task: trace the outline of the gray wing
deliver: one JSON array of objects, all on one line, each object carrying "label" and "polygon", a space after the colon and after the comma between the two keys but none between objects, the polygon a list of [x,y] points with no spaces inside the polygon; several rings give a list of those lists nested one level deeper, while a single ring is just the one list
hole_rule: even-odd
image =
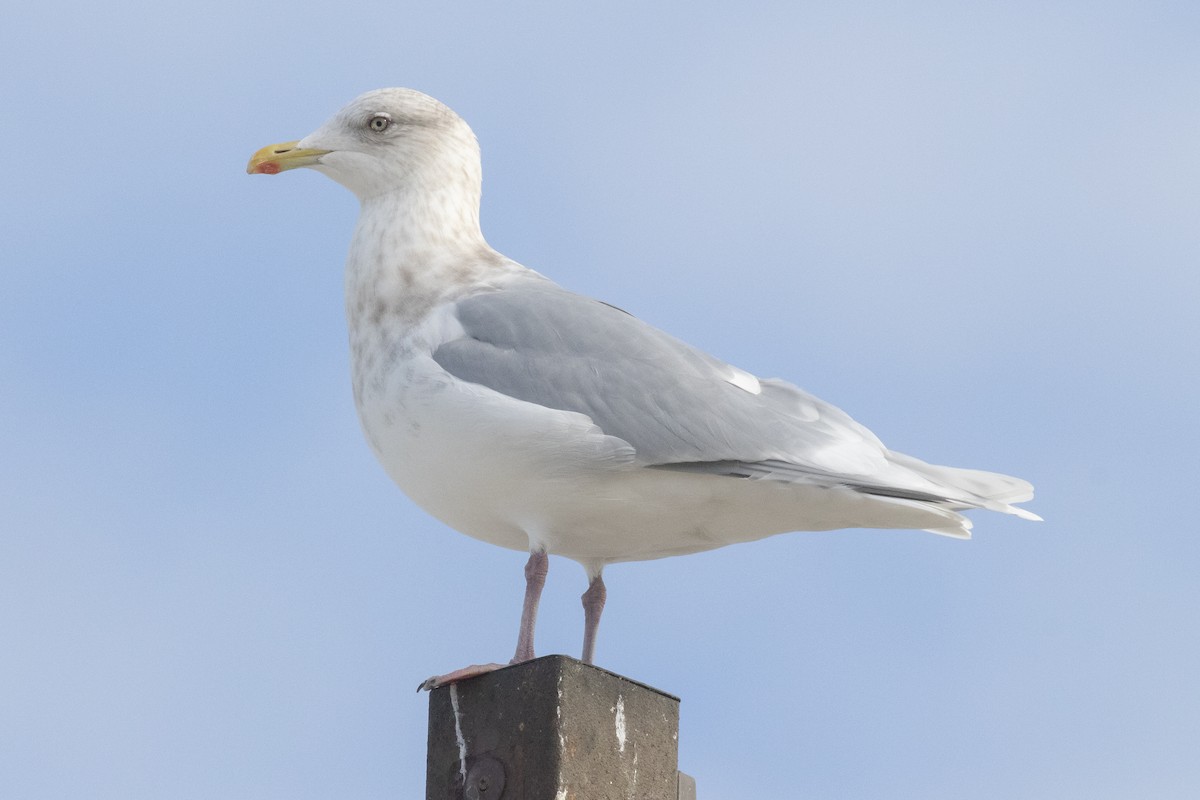
[{"label": "gray wing", "polygon": [[821,476],[867,476],[887,470],[886,450],[869,431],[834,407],[785,382],[757,379],[680,341],[614,307],[569,292],[548,281],[531,280],[461,299],[455,309],[466,335],[438,346],[432,357],[452,375],[527,402],[585,414],[606,433],[631,443],[642,465],[751,477],[769,474],[792,479]]}]

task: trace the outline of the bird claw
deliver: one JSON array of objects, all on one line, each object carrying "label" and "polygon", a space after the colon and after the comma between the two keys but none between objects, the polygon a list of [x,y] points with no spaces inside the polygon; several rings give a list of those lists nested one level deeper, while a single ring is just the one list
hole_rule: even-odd
[{"label": "bird claw", "polygon": [[472,665],[442,675],[435,675],[420,683],[416,691],[428,691],[448,685],[473,678],[502,668],[507,665],[495,663]]}]

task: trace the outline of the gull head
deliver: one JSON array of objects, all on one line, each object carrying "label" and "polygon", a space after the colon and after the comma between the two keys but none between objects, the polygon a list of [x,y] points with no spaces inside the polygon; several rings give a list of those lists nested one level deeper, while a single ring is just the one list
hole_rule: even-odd
[{"label": "gull head", "polygon": [[391,88],[366,92],[347,105],[314,132],[299,140],[265,146],[253,155],[246,170],[251,174],[271,174],[306,166],[323,173],[354,192],[362,202],[390,193],[459,190],[478,196],[481,179],[479,147],[471,129],[454,111],[430,96],[411,89]]}]

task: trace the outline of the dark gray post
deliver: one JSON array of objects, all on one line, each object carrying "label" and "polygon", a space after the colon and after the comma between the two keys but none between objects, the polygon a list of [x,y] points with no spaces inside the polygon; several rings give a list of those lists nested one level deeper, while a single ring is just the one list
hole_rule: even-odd
[{"label": "dark gray post", "polygon": [[565,656],[554,654],[431,691],[430,702],[426,800],[672,800],[695,797],[694,781],[677,772],[679,698]]}]

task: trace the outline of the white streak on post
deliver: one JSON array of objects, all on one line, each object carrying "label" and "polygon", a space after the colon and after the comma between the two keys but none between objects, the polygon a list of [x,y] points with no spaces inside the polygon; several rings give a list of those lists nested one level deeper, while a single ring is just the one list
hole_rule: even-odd
[{"label": "white streak on post", "polygon": [[615,709],[615,731],[619,746],[619,752],[624,752],[626,740],[626,727],[623,696],[619,694]]},{"label": "white streak on post", "polygon": [[465,765],[465,761],[467,757],[467,746],[462,732],[461,723],[461,715],[460,711],[456,684],[451,683],[449,688],[452,707],[454,716],[456,741],[459,753],[459,770],[463,786],[465,787],[467,779],[467,775]]},{"label": "white streak on post", "polygon": [[557,680],[557,696],[556,715],[560,752],[565,752],[566,748],[566,739],[562,722],[562,712],[561,708],[563,696],[563,691],[562,684],[563,678],[560,673]]}]

